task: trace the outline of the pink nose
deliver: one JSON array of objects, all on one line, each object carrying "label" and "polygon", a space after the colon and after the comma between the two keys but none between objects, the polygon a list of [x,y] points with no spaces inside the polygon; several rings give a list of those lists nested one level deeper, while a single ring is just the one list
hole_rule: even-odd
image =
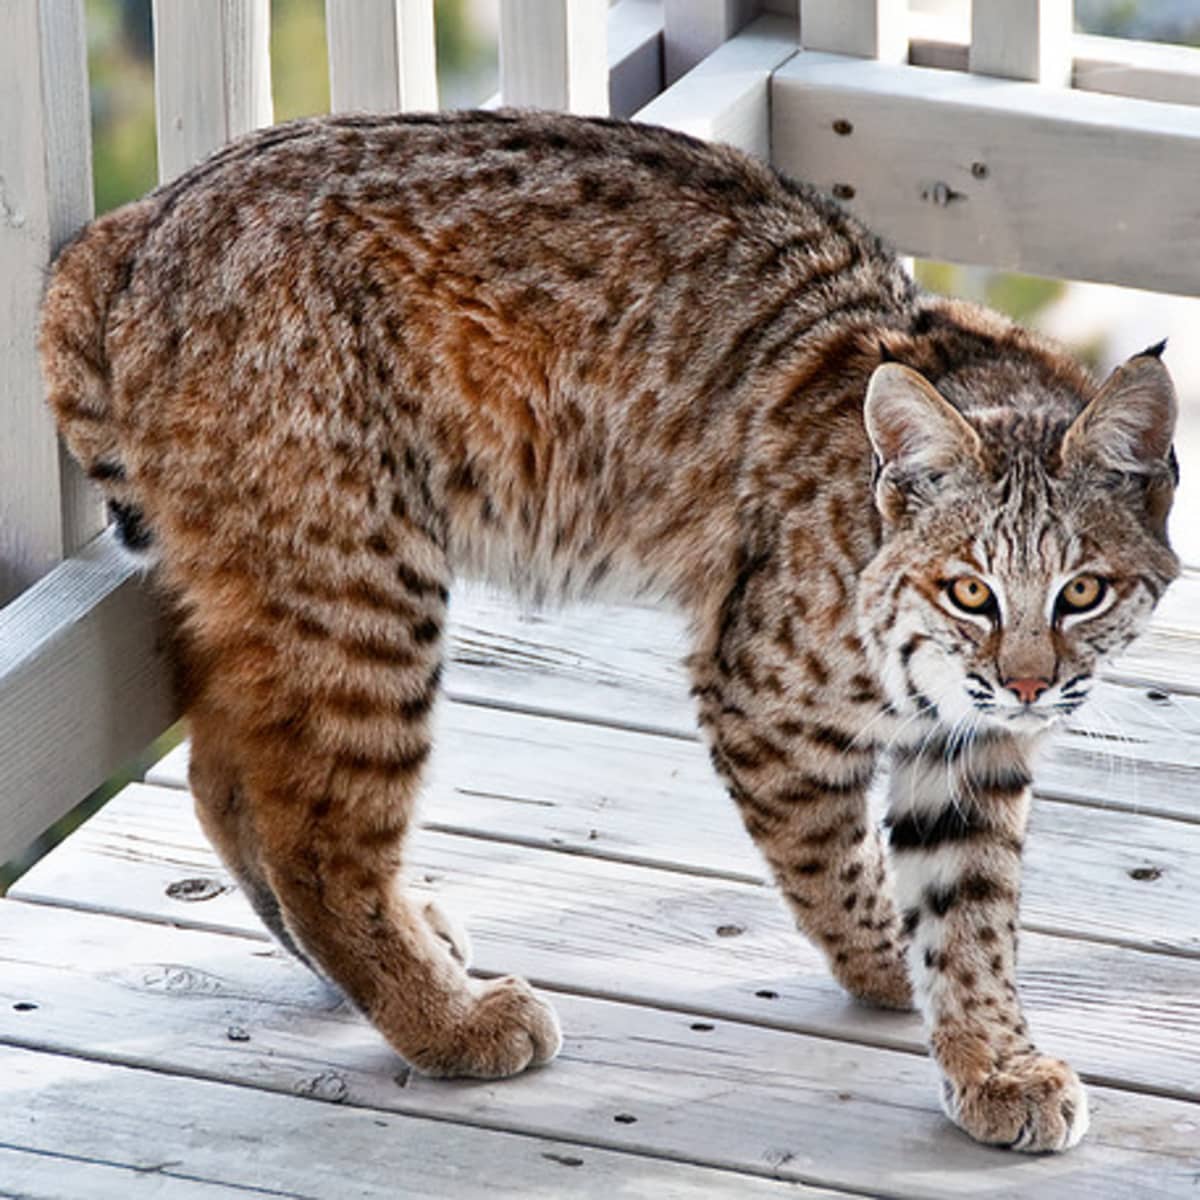
[{"label": "pink nose", "polygon": [[1012,678],[1004,681],[1004,687],[1014,693],[1023,704],[1032,704],[1050,687],[1050,681],[1040,678],[1027,677],[1025,678]]}]

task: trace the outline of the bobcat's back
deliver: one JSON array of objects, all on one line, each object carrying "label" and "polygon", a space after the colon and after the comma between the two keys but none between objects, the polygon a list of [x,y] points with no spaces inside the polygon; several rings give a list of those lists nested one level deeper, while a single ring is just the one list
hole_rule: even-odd
[{"label": "bobcat's back", "polygon": [[[261,541],[263,529],[290,525],[294,538],[370,538],[399,513],[435,534],[459,570],[494,577],[543,597],[591,591],[610,580],[660,593],[692,594],[736,556],[750,446],[771,435],[763,416],[805,381],[805,405],[817,410],[831,346],[846,365],[873,366],[873,328],[902,321],[912,289],[891,256],[839,209],[737,152],[657,129],[544,115],[472,114],[442,117],[336,118],[285,125],[239,142],[135,207],[98,221],[60,261],[47,299],[42,345],[52,400],[71,448],[127,515],[185,553],[198,533],[208,551]],[[835,421],[849,472],[861,478],[867,455],[856,401]],[[344,493],[351,478],[361,493],[345,528]]]}]

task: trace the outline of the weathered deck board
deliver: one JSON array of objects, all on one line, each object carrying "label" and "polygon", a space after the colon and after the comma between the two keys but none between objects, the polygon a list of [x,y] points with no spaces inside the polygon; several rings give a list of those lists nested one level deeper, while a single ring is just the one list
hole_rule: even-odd
[{"label": "weathered deck board", "polygon": [[[435,750],[422,812],[427,828],[751,882],[766,880],[762,862],[698,743],[449,702],[439,713]],[[1023,911],[1027,927],[1200,956],[1200,926],[1195,901],[1200,892],[1200,825],[1042,800],[1036,806],[1027,848]],[[186,787],[186,747],[180,747],[148,773],[149,782]],[[119,818],[125,835],[142,828],[136,802],[153,817],[154,799],[133,789]]]},{"label": "weathered deck board", "polygon": [[[555,989],[689,1011],[916,1052],[924,1047],[917,1017],[875,1012],[850,1002],[832,981],[818,953],[796,934],[774,893],[760,886],[535,849],[495,841],[423,831],[415,840],[411,878],[436,893],[468,923],[475,944],[477,968],[490,975],[516,971]],[[1196,960],[1027,932],[1022,939],[1021,979],[1034,1034],[1090,1077],[1184,1097],[1200,1098],[1200,967]],[[11,889],[15,898],[265,938],[261,925],[224,874],[198,829],[184,793],[135,785]],[[216,880],[223,890],[202,902],[182,902],[167,895],[169,885],[193,877]]]},{"label": "weathered deck board", "polygon": [[[572,609],[550,615],[520,613],[510,602],[471,587],[452,602],[451,653],[447,674],[448,693],[466,701],[693,739],[698,736],[682,658],[688,648],[682,620],[673,614],[629,606]],[[1187,692],[1200,689],[1200,642],[1179,623],[1154,634],[1172,642],[1174,682],[1168,684],[1163,651],[1155,650],[1157,667],[1147,676],[1152,688],[1102,681],[1077,717],[1051,739],[1036,777],[1042,794],[1131,810],[1173,814],[1187,820],[1200,821],[1200,701]],[[1200,587],[1190,575],[1175,586],[1182,598],[1169,615],[1181,623],[1189,596],[1200,614]],[[1193,659],[1173,644],[1197,642]]]},{"label": "weathered deck board", "polygon": [[[450,1186],[461,1200],[571,1196],[599,1200],[630,1194],[624,1184],[631,1179],[656,1197],[685,1200],[797,1197],[815,1200],[833,1193],[560,1141],[506,1133],[349,1104],[315,1103],[282,1087],[267,1091],[253,1069],[229,1065],[217,1038],[216,1072],[252,1088],[9,1047],[0,1047],[0,1195],[68,1200],[122,1200],[168,1196],[175,1200],[239,1200],[264,1195],[327,1200],[337,1197],[442,1197]],[[160,1042],[167,1031],[157,1021],[153,1039]],[[297,1154],[298,1145],[319,1148],[315,1154]],[[78,1049],[105,1054],[110,1044]],[[169,1054],[154,1063],[171,1066]]]},{"label": "weathered deck board", "polygon": [[[20,880],[0,909],[0,1079],[0,1195],[67,1197],[326,1195],[433,1195],[766,1197],[809,1184],[798,1195],[946,1196],[1193,1197],[1200,1170],[1200,752],[1200,700],[1105,682],[1090,716],[1060,735],[1043,763],[1028,852],[1021,973],[1033,1031],[1045,1048],[1067,1056],[1093,1086],[1094,1127],[1083,1147],[1063,1157],[1031,1160],[977,1147],[938,1115],[933,1077],[915,1015],[875,1012],[850,1002],[829,978],[819,954],[795,933],[698,742],[681,669],[681,624],[647,610],[623,608],[531,618],[478,593],[457,599],[450,694],[439,710],[439,739],[409,876],[468,921],[481,975],[518,970],[552,993],[566,1030],[565,1052],[553,1066],[504,1083],[435,1083],[415,1077],[334,993],[272,945],[198,831],[186,791],[186,747],[171,755]],[[182,879],[210,880],[209,899],[178,900],[167,889]],[[1183,620],[1162,636],[1189,639]]]},{"label": "weathered deck board", "polygon": [[[7,1043],[282,1093],[336,1101],[343,1109],[312,1105],[314,1111],[346,1126],[348,1149],[361,1135],[348,1114],[358,1109],[432,1116],[465,1124],[673,1157],[756,1176],[812,1181],[877,1195],[929,1197],[1031,1193],[1058,1197],[1193,1196],[1198,1108],[1182,1101],[1096,1089],[1093,1133],[1085,1146],[1068,1156],[1038,1159],[1004,1154],[974,1145],[948,1126],[936,1110],[929,1063],[915,1056],[736,1024],[695,1021],[682,1014],[571,996],[555,997],[568,1029],[563,1054],[552,1067],[500,1083],[435,1083],[403,1071],[373,1030],[300,966],[250,940],[9,902],[0,908],[0,1038]],[[13,1003],[38,1004],[18,1012]]]}]

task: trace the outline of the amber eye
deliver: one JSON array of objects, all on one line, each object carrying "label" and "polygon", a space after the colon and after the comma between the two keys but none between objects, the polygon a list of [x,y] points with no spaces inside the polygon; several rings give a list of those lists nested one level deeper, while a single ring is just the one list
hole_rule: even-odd
[{"label": "amber eye", "polygon": [[1068,582],[1063,588],[1059,597],[1060,607],[1069,612],[1083,612],[1096,607],[1105,595],[1107,588],[1106,582],[1099,577],[1091,574],[1081,574]]},{"label": "amber eye", "polygon": [[966,611],[976,613],[986,611],[995,605],[992,590],[981,580],[975,577],[965,576],[952,580],[948,586],[948,593],[954,604]]}]

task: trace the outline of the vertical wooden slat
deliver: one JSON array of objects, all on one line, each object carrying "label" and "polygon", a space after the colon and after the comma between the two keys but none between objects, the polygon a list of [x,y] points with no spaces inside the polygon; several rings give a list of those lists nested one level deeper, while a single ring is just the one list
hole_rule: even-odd
[{"label": "vertical wooden slat", "polygon": [[607,5],[604,0],[500,0],[500,76],[503,104],[542,107],[595,115],[608,114]]},{"label": "vertical wooden slat", "polygon": [[665,81],[669,87],[752,20],[762,7],[754,0],[664,0],[664,39],[663,48]]},{"label": "vertical wooden slat", "polygon": [[619,0],[609,10],[607,19],[608,31],[609,100],[611,115],[627,119],[663,90],[662,51],[663,14],[661,0]]},{"label": "vertical wooden slat", "polygon": [[181,173],[235,136],[272,123],[269,46],[269,0],[208,0],[200,5],[186,0],[154,0],[153,6],[159,179],[165,181]]},{"label": "vertical wooden slat", "polygon": [[[907,56],[907,0],[801,0],[800,37],[805,49],[850,55],[890,62],[904,62]],[[992,0],[978,0],[979,5]]]},{"label": "vertical wooden slat", "polygon": [[83,0],[0,0],[0,243],[0,507],[0,605],[11,599],[102,528],[101,508],[94,494],[62,451],[43,397],[35,347],[37,316],[47,266],[63,241],[92,215],[91,158]]},{"label": "vertical wooden slat", "polygon": [[396,112],[437,109],[438,103],[433,0],[326,0],[326,18],[332,106],[334,111]]},{"label": "vertical wooden slat", "polygon": [[976,0],[972,7],[972,18],[969,68],[972,72],[1062,86],[1070,84],[1072,69],[1073,0]]}]

